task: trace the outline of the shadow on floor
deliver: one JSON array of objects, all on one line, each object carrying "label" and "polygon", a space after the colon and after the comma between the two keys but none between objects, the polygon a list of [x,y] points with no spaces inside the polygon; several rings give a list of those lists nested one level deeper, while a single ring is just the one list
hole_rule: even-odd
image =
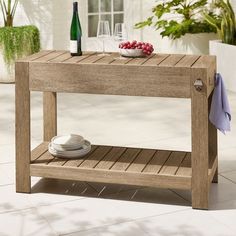
[{"label": "shadow on floor", "polygon": [[187,206],[191,206],[190,202],[183,198],[179,195],[172,191],[167,189],[147,188],[143,188],[135,186],[119,185],[110,184],[92,183],[83,182],[66,180],[46,179],[40,179],[32,188],[32,193],[41,193],[58,194],[74,196],[85,197],[99,198],[106,199],[113,199],[138,202],[154,203],[158,204],[179,205]]}]

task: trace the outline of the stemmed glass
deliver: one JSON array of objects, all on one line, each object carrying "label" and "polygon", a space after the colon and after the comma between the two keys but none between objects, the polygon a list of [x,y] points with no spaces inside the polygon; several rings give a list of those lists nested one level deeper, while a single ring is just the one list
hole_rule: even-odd
[{"label": "stemmed glass", "polygon": [[103,48],[101,56],[110,55],[105,53],[105,39],[110,37],[111,36],[110,32],[109,21],[99,21],[98,26],[97,33],[97,37],[102,39]]},{"label": "stemmed glass", "polygon": [[127,39],[127,32],[126,27],[124,23],[117,23],[115,24],[114,33],[114,40],[118,42],[126,41]]},{"label": "stemmed glass", "polygon": [[[115,26],[114,30],[114,34],[113,36],[115,41],[118,42],[119,45],[120,43],[126,41],[128,37],[127,36],[127,32],[126,27],[124,23],[116,23]],[[120,55],[119,59],[123,59],[124,58]]]}]

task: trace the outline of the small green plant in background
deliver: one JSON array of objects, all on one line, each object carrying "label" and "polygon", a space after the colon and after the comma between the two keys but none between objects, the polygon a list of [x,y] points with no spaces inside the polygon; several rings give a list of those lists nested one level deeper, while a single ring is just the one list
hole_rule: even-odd
[{"label": "small green plant in background", "polygon": [[7,2],[4,0],[0,0],[0,5],[4,21],[4,23],[5,27],[9,26],[9,27],[13,26],[13,21],[15,14],[17,6],[19,2],[19,0],[15,0],[14,3],[12,0],[8,0]]},{"label": "small green plant in background", "polygon": [[5,62],[9,68],[14,64],[15,60],[23,56],[29,55],[38,52],[40,49],[40,36],[39,31],[37,27],[32,25],[13,27],[14,19],[15,14],[18,6],[19,0],[0,0],[0,10],[1,10],[4,22],[4,27],[0,27],[0,46],[2,50],[3,56]]},{"label": "small green plant in background", "polygon": [[206,20],[201,14],[203,10],[210,16],[214,19],[220,18],[214,14],[210,8],[207,0],[199,0],[195,1],[183,0],[162,0],[157,2],[157,4],[152,10],[153,15],[147,18],[145,21],[137,23],[135,26],[137,28],[142,28],[148,26],[154,26],[156,30],[161,30],[162,37],[168,37],[172,39],[176,39],[181,37],[188,33],[192,34],[217,32],[216,28]]},{"label": "small green plant in background", "polygon": [[219,10],[219,15],[223,16],[222,17],[221,20],[217,20],[210,15],[206,12],[202,13],[206,21],[214,27],[217,31],[223,43],[234,45],[236,45],[236,20],[234,11],[231,4],[228,0],[218,0],[214,2],[214,7],[215,11]]}]

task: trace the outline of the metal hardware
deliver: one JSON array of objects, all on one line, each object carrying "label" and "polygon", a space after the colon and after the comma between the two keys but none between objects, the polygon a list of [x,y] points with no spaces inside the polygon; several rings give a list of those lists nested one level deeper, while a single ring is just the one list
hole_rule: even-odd
[{"label": "metal hardware", "polygon": [[194,85],[195,89],[200,92],[201,90],[202,92],[203,87],[203,83],[201,79],[197,79],[196,81],[195,79]]}]

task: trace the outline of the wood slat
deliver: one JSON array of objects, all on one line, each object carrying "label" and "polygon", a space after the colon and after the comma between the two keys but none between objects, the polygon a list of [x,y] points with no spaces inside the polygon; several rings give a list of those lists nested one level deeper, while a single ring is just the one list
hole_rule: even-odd
[{"label": "wood slat", "polygon": [[150,58],[144,63],[142,64],[145,66],[154,66],[158,65],[164,60],[171,55],[167,54],[155,54],[154,56]]},{"label": "wood slat", "polygon": [[171,151],[168,151],[158,150],[153,157],[146,167],[144,168],[143,172],[146,173],[158,173],[169,157],[171,153]]},{"label": "wood slat", "polygon": [[31,61],[36,62],[44,62],[44,63],[49,61],[55,58],[56,58],[61,55],[65,53],[67,51],[63,51],[59,50],[60,51],[54,51],[51,53],[46,55],[33,60]]},{"label": "wood slat", "polygon": [[215,56],[203,55],[201,55],[195,62],[192,66],[192,68],[208,68],[210,64],[213,64],[211,63],[215,62],[216,58]]},{"label": "wood slat", "polygon": [[187,153],[187,154],[181,164],[176,173],[176,175],[181,176],[190,176],[192,175],[191,162],[191,153]]},{"label": "wood slat", "polygon": [[54,63],[60,63],[72,58],[71,54],[69,52],[65,52],[65,53],[53,59],[49,60],[49,62]]},{"label": "wood slat", "polygon": [[35,160],[33,164],[41,164],[46,165],[55,158],[53,157],[55,156],[51,155],[48,151],[46,152],[40,156],[37,160]]},{"label": "wood slat", "polygon": [[51,53],[55,51],[53,50],[43,50],[39,52],[28,56],[18,60],[19,61],[29,62],[42,57]]},{"label": "wood slat", "polygon": [[111,168],[114,164],[120,157],[125,151],[127,149],[123,147],[113,147],[111,151],[94,167],[97,169],[105,169],[107,170]]},{"label": "wood slat", "polygon": [[127,64],[130,60],[131,62],[132,58],[128,58],[120,56],[122,57],[118,58],[117,58],[111,63],[109,64],[116,65],[122,65]]},{"label": "wood slat", "polygon": [[112,166],[111,170],[114,170],[125,171],[133,161],[136,157],[141,151],[143,149],[132,148],[128,148],[130,149],[127,149],[116,163]]},{"label": "wood slat", "polygon": [[83,52],[82,56],[74,56],[68,59],[63,61],[63,63],[70,64],[75,64],[89,57],[90,57],[90,56],[95,54],[95,52]]},{"label": "wood slat", "polygon": [[115,59],[115,58],[119,57],[119,53],[114,53],[110,54],[105,56],[106,57],[101,57],[100,59],[95,62],[95,64],[102,64],[104,65],[112,63]]},{"label": "wood slat", "polygon": [[152,56],[140,58],[135,58],[132,60],[131,60],[127,63],[125,64],[130,65],[142,65],[143,64],[154,56],[153,54]]},{"label": "wood slat", "polygon": [[133,172],[115,171],[111,171],[95,169],[74,168],[63,166],[63,167],[44,165],[40,165],[30,164],[30,172],[31,176],[39,176],[47,178],[66,179],[76,181],[97,182],[113,184],[117,184],[134,185],[148,187],[146,186],[153,187],[159,187],[175,189],[191,189],[191,177],[175,176],[170,176],[142,173],[144,174]]},{"label": "wood slat", "polygon": [[171,153],[170,156],[161,169],[159,173],[159,174],[170,175],[175,175],[178,168],[182,162],[186,154],[186,152],[175,152],[175,151]]},{"label": "wood slat", "polygon": [[33,162],[37,159],[43,154],[48,151],[48,142],[44,142],[42,143],[33,150],[31,152],[31,162]]},{"label": "wood slat", "polygon": [[64,164],[65,166],[72,167],[76,167],[78,166],[92,155],[92,153],[99,147],[96,145],[92,145],[91,147],[91,151],[86,155],[80,158],[76,159],[70,160]]},{"label": "wood slat", "polygon": [[159,66],[164,67],[172,67],[176,65],[185,55],[179,54],[172,54],[160,63]]},{"label": "wood slat", "polygon": [[57,157],[53,157],[55,158],[51,160],[48,164],[48,165],[59,166],[63,166],[67,161],[67,159],[59,158]]},{"label": "wood slat", "polygon": [[175,66],[176,67],[185,67],[189,68],[201,57],[197,55],[187,55],[181,59]]},{"label": "wood slat", "polygon": [[86,160],[79,165],[80,168],[94,168],[100,160],[102,160],[105,156],[112,148],[113,147],[103,146],[99,146]]},{"label": "wood slat", "polygon": [[[104,58],[104,56],[102,54],[96,54],[92,55],[86,58],[85,59],[78,62],[76,63],[81,64],[90,64],[94,63],[95,65],[95,62]],[[108,56],[105,56],[105,58],[106,57]]]},{"label": "wood slat", "polygon": [[156,152],[156,150],[150,149],[145,149],[141,151],[136,158],[128,168],[126,171],[131,172],[142,172],[142,171],[146,166]]}]

